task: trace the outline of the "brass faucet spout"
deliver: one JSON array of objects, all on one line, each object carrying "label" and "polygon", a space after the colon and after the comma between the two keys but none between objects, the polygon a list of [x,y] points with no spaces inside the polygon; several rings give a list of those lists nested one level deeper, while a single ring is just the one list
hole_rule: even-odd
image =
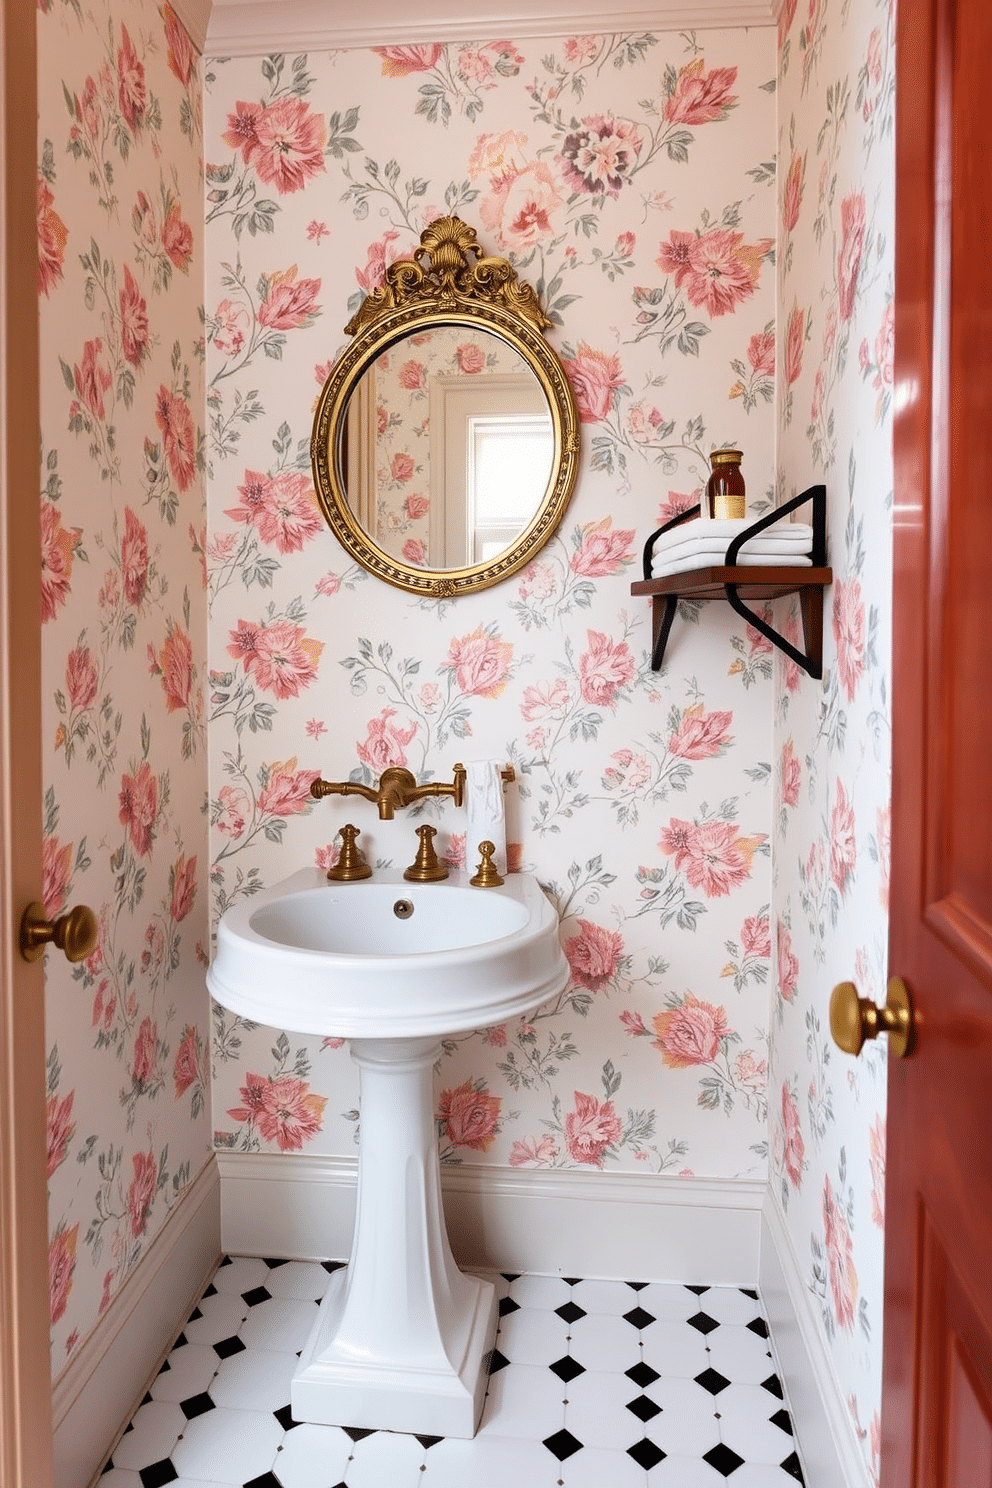
[{"label": "brass faucet spout", "polygon": [[310,787],[310,794],[318,801],[329,795],[359,795],[376,804],[380,820],[392,820],[396,809],[405,807],[428,796],[450,796],[456,806],[462,806],[466,773],[460,764],[455,766],[453,782],[434,782],[418,785],[414,774],[406,767],[390,766],[383,772],[375,789],[354,781],[332,782],[321,779],[315,780]]}]

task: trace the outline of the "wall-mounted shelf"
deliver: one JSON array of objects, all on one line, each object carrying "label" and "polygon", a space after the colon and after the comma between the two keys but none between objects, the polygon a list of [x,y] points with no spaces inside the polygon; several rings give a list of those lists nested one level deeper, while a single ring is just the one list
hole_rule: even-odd
[{"label": "wall-mounted shelf", "polygon": [[[729,543],[724,564],[654,578],[650,576],[652,548],[656,537],[698,515],[699,506],[681,514],[651,535],[644,547],[644,578],[631,584],[631,595],[653,598],[653,641],[652,670],[659,671],[663,664],[665,650],[680,599],[708,600],[721,599],[730,603],[734,610],[813,678],[822,678],[822,635],[823,589],[832,582],[832,570],[826,566],[825,520],[826,488],[822,485],[810,488],[751,524]],[[744,543],[806,502],[812,503],[812,567],[738,566],[735,561]],[[793,593],[800,596],[805,653],[795,647],[744,602],[779,598]]]}]

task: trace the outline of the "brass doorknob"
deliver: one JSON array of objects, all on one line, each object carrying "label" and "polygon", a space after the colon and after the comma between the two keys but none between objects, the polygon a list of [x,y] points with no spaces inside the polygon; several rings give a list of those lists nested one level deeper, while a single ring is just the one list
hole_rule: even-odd
[{"label": "brass doorknob", "polygon": [[91,909],[84,905],[79,905],[52,921],[46,917],[44,907],[40,902],[32,902],[23,913],[20,929],[20,950],[23,958],[32,963],[43,955],[45,945],[51,942],[62,951],[70,962],[82,961],[91,954],[97,944],[98,926],[96,917]]},{"label": "brass doorknob", "polygon": [[833,989],[830,1002],[830,1027],[833,1040],[841,1050],[852,1055],[859,1054],[866,1040],[875,1039],[880,1032],[889,1034],[889,1048],[894,1057],[902,1058],[911,1053],[915,1044],[914,1010],[910,993],[902,977],[892,977],[887,986],[887,1004],[881,1008],[871,1001],[860,997],[853,982],[842,982]]}]

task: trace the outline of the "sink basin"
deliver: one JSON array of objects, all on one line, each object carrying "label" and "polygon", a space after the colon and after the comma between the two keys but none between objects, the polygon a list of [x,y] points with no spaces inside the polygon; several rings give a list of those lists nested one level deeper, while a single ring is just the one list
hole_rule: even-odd
[{"label": "sink basin", "polygon": [[511,874],[500,888],[472,888],[463,873],[439,883],[417,884],[380,869],[374,880],[332,884],[314,867],[230,908],[220,920],[215,958],[206,980],[215,1000],[247,1019],[297,1032],[349,1038],[360,1076],[360,1140],[354,1240],[348,1266],[335,1271],[292,1380],[291,1405],[295,1421],[463,1438],[474,1435],[481,1415],[497,1323],[497,1302],[493,1282],[459,1272],[452,1256],[443,1217],[433,1091],[441,1038],[529,1013],[564,989],[570,972],[559,942],[557,915],[534,878]]},{"label": "sink basin", "polygon": [[508,875],[503,887],[472,888],[465,873],[454,873],[442,883],[417,884],[404,881],[400,872],[379,871],[375,879],[341,884],[328,882],[319,868],[303,869],[276,886],[234,906],[222,918],[208,985],[217,1001],[245,1018],[298,1032],[337,1037],[399,1037],[442,1036],[483,1027],[529,1011],[558,992],[568,971],[559,942],[557,916],[535,879],[527,874]]}]

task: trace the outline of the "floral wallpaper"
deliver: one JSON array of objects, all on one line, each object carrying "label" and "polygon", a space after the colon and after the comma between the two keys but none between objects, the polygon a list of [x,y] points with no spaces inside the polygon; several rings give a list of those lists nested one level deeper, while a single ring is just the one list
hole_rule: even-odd
[{"label": "floral wallpaper", "polygon": [[[208,717],[213,915],[308,862],[329,863],[339,826],[354,820],[371,862],[407,866],[417,846],[411,812],[383,824],[363,801],[310,800],[313,778],[373,780],[391,762],[443,779],[456,761],[502,757],[517,771],[506,798],[511,864],[535,872],[557,903],[572,982],[530,1019],[447,1041],[437,1084],[437,1122],[445,1161],[749,1178],[766,1173],[771,943],[771,838],[775,777],[771,646],[721,605],[685,605],[662,674],[650,672],[650,604],[629,596],[643,541],[666,517],[698,500],[714,445],[740,444],[753,512],[765,509],[773,493],[776,243],[775,32],[762,29],[395,47],[206,62],[208,572],[211,646]],[[307,450],[315,400],[361,296],[380,282],[385,263],[416,248],[425,223],[457,212],[539,292],[577,394],[584,433],[581,476],[561,530],[529,567],[497,588],[453,602],[422,601],[376,582],[350,563],[316,513]],[[215,1142],[234,1151],[353,1153],[358,1084],[345,1047],[253,1025],[215,1008],[214,1091]],[[434,804],[438,848],[454,863],[475,862],[461,812]]]},{"label": "floral wallpaper", "polygon": [[188,37],[169,6],[50,0],[39,5],[39,281],[42,369],[41,534],[45,774],[44,899],[50,916],[85,902],[99,915],[99,943],[89,959],[75,966],[49,952],[46,974],[53,1373],[57,1374],[125,1282],[208,1157],[208,1009],[203,983],[208,931],[206,797],[203,357],[202,304],[202,133],[199,65]]},{"label": "floral wallpaper", "polygon": [[878,1482],[882,1335],[886,1053],[882,1039],[853,1060],[831,1046],[828,1022],[829,992],[838,981],[854,979],[862,996],[885,1003],[889,864],[892,333],[893,325],[893,17],[889,0],[853,7],[830,0],[785,0],[779,24],[779,297],[783,351],[779,395],[779,493],[783,499],[816,479],[827,483],[829,554],[835,577],[825,618],[825,669],[822,683],[812,683],[787,662],[776,660],[772,909],[776,962],[769,1096],[772,1182],[864,1455],[867,1480]]}]

